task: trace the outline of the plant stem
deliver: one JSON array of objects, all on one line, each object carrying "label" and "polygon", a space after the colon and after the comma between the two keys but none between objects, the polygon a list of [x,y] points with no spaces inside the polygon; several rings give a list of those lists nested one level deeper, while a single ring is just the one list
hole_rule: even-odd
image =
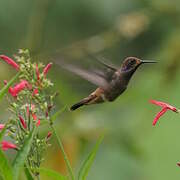
[{"label": "plant stem", "polygon": [[75,179],[72,169],[71,165],[68,159],[67,155],[65,151],[61,140],[60,137],[59,138],[55,129],[51,123],[50,125],[52,130],[57,140],[59,146],[63,155],[67,168],[69,175],[71,178],[71,180],[74,180]]}]

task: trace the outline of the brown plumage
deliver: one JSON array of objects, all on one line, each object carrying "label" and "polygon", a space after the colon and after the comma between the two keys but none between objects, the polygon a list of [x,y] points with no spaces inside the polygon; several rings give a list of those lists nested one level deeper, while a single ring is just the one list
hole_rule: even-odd
[{"label": "brown plumage", "polygon": [[94,84],[98,86],[98,88],[87,97],[83,99],[79,102],[75,104],[70,108],[72,111],[75,110],[84,105],[96,104],[101,103],[107,101],[113,101],[126,90],[129,81],[134,73],[141,64],[146,63],[155,63],[155,61],[147,61],[141,60],[135,57],[127,57],[123,62],[120,68],[115,67],[105,63],[98,59],[97,59],[102,65],[106,67],[107,71],[107,73],[103,73],[99,71],[100,72],[97,71],[93,73],[77,67],[70,65],[64,64],[63,67],[64,68],[80,76]]}]

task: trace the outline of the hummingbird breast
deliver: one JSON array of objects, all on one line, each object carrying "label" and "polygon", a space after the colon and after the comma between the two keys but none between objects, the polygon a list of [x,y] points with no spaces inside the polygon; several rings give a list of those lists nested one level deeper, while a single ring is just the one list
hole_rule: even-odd
[{"label": "hummingbird breast", "polygon": [[127,80],[126,82],[126,78],[125,80],[122,75],[118,72],[116,72],[113,77],[111,82],[110,82],[109,86],[105,92],[104,91],[105,98],[109,101],[113,101],[126,90],[128,82]]}]

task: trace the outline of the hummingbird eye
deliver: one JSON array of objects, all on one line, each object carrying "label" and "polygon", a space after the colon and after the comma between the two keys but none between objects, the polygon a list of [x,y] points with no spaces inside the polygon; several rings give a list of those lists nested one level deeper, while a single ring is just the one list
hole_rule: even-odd
[{"label": "hummingbird eye", "polygon": [[122,69],[124,71],[134,70],[137,66],[137,62],[136,58],[132,57],[130,57],[126,59],[123,64]]},{"label": "hummingbird eye", "polygon": [[132,65],[136,64],[136,60],[134,59],[130,61],[130,65]]},{"label": "hummingbird eye", "polygon": [[136,60],[135,59],[131,59],[128,63],[129,68],[130,67],[132,67],[136,64]]}]

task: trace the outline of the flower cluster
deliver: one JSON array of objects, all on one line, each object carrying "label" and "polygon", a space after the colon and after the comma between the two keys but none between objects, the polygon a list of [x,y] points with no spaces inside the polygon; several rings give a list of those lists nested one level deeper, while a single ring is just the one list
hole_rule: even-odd
[{"label": "flower cluster", "polygon": [[[48,121],[51,111],[54,106],[53,101],[56,94],[48,94],[48,88],[54,85],[48,80],[46,76],[52,65],[51,63],[44,67],[44,65],[40,63],[32,63],[28,50],[20,50],[18,56],[15,56],[16,62],[12,59],[4,55],[0,55],[0,59],[1,59],[13,67],[16,71],[20,72],[19,81],[13,86],[8,88],[9,95],[7,99],[10,104],[10,110],[12,114],[6,128],[8,135],[14,142],[14,143],[4,140],[0,143],[1,145],[1,149],[5,151],[9,149],[13,149],[18,150],[22,148],[27,134],[35,128],[39,128],[42,121]],[[36,169],[39,168],[40,164],[42,160],[42,154],[46,147],[50,144],[47,143],[51,136],[51,131],[44,137],[40,137],[39,132],[37,130],[34,136],[31,148],[27,158],[27,164],[34,175],[37,175]],[[0,124],[0,130],[3,130],[5,128],[5,124]],[[5,85],[8,83],[5,79],[4,83]]]},{"label": "flower cluster", "polygon": [[[158,113],[155,117],[153,121],[153,126],[155,126],[157,122],[160,118],[161,116],[165,114],[168,110],[172,111],[176,113],[180,113],[180,110],[177,108],[167,103],[159,101],[154,100],[150,100],[150,103],[154,104],[161,107],[163,109],[159,112]],[[180,162],[178,162],[177,165],[180,166]]]},{"label": "flower cluster", "polygon": [[153,125],[155,126],[160,117],[169,110],[173,111],[174,112],[178,113],[179,111],[176,107],[172,106],[167,103],[166,103],[159,101],[154,100],[150,100],[150,103],[154,104],[158,106],[162,107],[162,109],[156,116],[153,121]]}]

